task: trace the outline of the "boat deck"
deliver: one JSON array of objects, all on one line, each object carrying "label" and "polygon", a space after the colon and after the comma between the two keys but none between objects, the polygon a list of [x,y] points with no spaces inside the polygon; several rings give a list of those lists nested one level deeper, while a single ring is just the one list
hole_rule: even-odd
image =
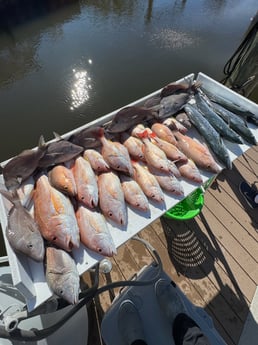
[{"label": "boat deck", "polygon": [[[258,282],[258,272],[257,268],[258,254],[258,211],[249,208],[238,189],[239,184],[243,179],[251,184],[258,180],[258,146],[249,149],[233,163],[233,170],[223,170],[205,193],[205,204],[200,215],[189,221],[175,221],[162,217],[140,232],[139,236],[148,241],[158,252],[162,260],[164,271],[170,276],[193,303],[204,308],[213,319],[216,328],[228,345],[238,344]],[[112,259],[113,268],[110,274],[101,276],[101,285],[106,284],[106,282],[129,279],[145,265],[151,264],[152,258],[142,244],[137,241],[131,240],[119,248],[117,256]],[[113,295],[105,291],[96,302],[92,310],[99,320],[110,305]],[[102,344],[98,336],[98,323],[90,327],[89,344]],[[113,292],[118,293],[119,289]]]}]

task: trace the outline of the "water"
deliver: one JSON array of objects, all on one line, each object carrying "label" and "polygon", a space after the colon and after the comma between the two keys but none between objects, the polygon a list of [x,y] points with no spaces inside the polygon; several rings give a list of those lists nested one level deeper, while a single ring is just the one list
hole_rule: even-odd
[{"label": "water", "polygon": [[257,0],[177,0],[144,1],[118,0],[83,0],[79,1],[71,0],[19,0],[8,1],[0,0],[0,114],[1,118],[0,131],[0,162],[10,158],[23,150],[37,145],[39,137],[42,133],[47,141],[53,137],[53,131],[62,134],[146,95],[190,73],[203,72],[217,80],[223,79],[223,66],[238,47],[244,34],[257,10]]}]

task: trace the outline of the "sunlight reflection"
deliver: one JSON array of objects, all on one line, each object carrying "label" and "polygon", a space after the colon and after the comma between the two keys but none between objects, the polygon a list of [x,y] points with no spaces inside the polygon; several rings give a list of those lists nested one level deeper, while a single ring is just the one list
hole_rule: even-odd
[{"label": "sunlight reflection", "polygon": [[[87,101],[88,101],[89,97],[89,89],[90,91],[92,87],[91,84],[91,78],[86,70],[78,70],[74,69],[72,70],[73,74],[73,82],[71,92],[71,105],[70,109],[73,110],[79,107]],[[92,64],[92,60],[89,59],[87,63]]]}]

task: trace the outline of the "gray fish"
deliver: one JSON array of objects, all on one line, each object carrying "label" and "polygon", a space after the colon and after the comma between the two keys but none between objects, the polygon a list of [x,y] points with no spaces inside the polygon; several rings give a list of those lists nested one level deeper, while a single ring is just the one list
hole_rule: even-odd
[{"label": "gray fish", "polygon": [[192,128],[191,127],[191,121],[190,123],[189,119],[184,111],[182,111],[175,116],[176,120],[182,124],[182,125],[188,129]]},{"label": "gray fish", "polygon": [[62,249],[58,249],[54,247],[46,247],[46,279],[49,286],[52,291],[58,296],[62,298],[72,305],[78,303],[79,295],[79,289],[80,287],[79,282],[80,280],[78,271],[74,260],[67,252]]},{"label": "gray fish", "polygon": [[238,103],[233,102],[224,97],[217,94],[211,92],[201,87],[201,90],[213,101],[219,104],[227,109],[232,112],[240,116],[245,119],[245,120],[250,121],[257,125],[258,125],[258,115],[257,113],[253,113],[247,110],[242,104]]},{"label": "gray fish", "polygon": [[120,110],[114,117],[111,122],[106,129],[108,132],[113,133],[119,133],[125,131],[138,124],[148,120],[153,119],[156,117],[155,112],[154,114],[152,110],[141,107],[133,106],[129,106]]},{"label": "gray fish", "polygon": [[237,143],[242,144],[243,142],[240,136],[228,126],[225,122],[209,105],[205,99],[201,94],[202,93],[198,92],[195,95],[196,104],[200,111],[203,115],[210,123],[221,135],[221,136],[230,141],[233,142]]},{"label": "gray fish", "polygon": [[232,129],[236,132],[249,143],[255,145],[257,144],[256,139],[251,131],[247,126],[245,120],[241,118],[237,115],[231,112],[217,103],[213,102],[211,103],[213,108],[215,112],[224,119]]},{"label": "gray fish", "polygon": [[32,175],[35,171],[39,165],[39,161],[44,155],[46,151],[46,145],[44,144],[44,140],[42,135],[39,140],[38,149],[31,149],[22,151],[20,154],[10,160],[3,168],[3,174],[5,185],[7,189],[12,190],[17,189],[21,184],[24,181]]},{"label": "gray fish", "polygon": [[183,92],[183,93],[169,95],[169,96],[162,98],[159,105],[155,107],[155,108],[159,110],[158,114],[159,118],[163,119],[171,116],[175,114],[182,109],[189,100],[190,98],[190,94],[188,93]]},{"label": "gray fish", "polygon": [[15,252],[22,253],[27,256],[38,262],[43,261],[45,252],[44,245],[44,241],[42,237],[37,223],[32,216],[25,207],[23,207],[19,199],[18,195],[16,191],[10,192],[4,190],[0,190],[0,193],[14,205],[9,212],[8,219],[8,223],[6,231],[6,236],[11,246]]},{"label": "gray fish", "polygon": [[44,155],[39,161],[39,162],[38,166],[42,168],[46,168],[54,165],[66,162],[72,159],[80,154],[84,149],[82,146],[79,146],[72,143],[67,140],[63,139],[59,136],[55,134],[58,139],[59,140],[47,144],[47,148]]},{"label": "gray fish", "polygon": [[203,137],[210,148],[216,156],[228,169],[232,169],[232,163],[229,156],[227,149],[221,138],[219,134],[213,127],[209,122],[196,108],[189,104],[187,104],[184,108],[191,122],[196,128]]},{"label": "gray fish", "polygon": [[77,133],[73,134],[68,140],[71,142],[76,145],[81,146],[85,149],[97,148],[97,147],[101,146],[101,144],[96,135],[96,134],[99,130],[100,127],[91,127],[83,129]]}]

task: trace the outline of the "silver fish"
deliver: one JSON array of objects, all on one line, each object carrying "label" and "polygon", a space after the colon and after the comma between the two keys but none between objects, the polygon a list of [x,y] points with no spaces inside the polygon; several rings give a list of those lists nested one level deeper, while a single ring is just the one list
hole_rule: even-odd
[{"label": "silver fish", "polygon": [[127,213],[124,195],[119,178],[115,173],[111,172],[107,172],[99,175],[98,179],[99,199],[99,205],[102,212],[104,216],[118,224],[123,225],[127,224]]},{"label": "silver fish", "polygon": [[250,121],[257,125],[258,125],[258,114],[249,111],[242,105],[240,101],[238,102],[240,103],[233,102],[225,97],[222,96],[211,92],[206,89],[202,87],[201,86],[201,90],[213,101],[219,104],[230,111],[240,116],[245,119],[245,120]]},{"label": "silver fish", "polygon": [[71,304],[77,304],[79,299],[80,279],[79,275],[74,259],[67,252],[62,249],[53,247],[46,247],[46,279],[49,286],[52,291],[58,296],[62,298]]},{"label": "silver fish", "polygon": [[147,198],[139,185],[135,180],[128,176],[120,174],[122,175],[118,176],[120,177],[122,188],[124,193],[125,199],[127,203],[135,208],[145,212],[149,211],[149,203]]},{"label": "silver fish", "polygon": [[35,171],[39,165],[40,161],[45,154],[47,147],[44,142],[42,135],[39,140],[38,148],[36,149],[25,150],[15,157],[10,160],[3,168],[3,174],[5,185],[7,189],[12,190],[16,189],[20,186],[22,182],[29,178]]},{"label": "silver fish", "polygon": [[89,209],[83,205],[81,203],[76,211],[76,216],[79,227],[80,233],[81,242],[88,248],[104,256],[112,257],[113,255],[117,253],[115,245],[104,216],[96,210]]},{"label": "silver fish", "polygon": [[13,204],[13,207],[10,209],[8,217],[8,223],[6,231],[6,236],[11,246],[14,250],[16,252],[22,253],[36,261],[43,261],[45,252],[44,241],[41,235],[39,227],[37,223],[32,216],[25,207],[23,207],[16,192],[12,193],[4,190],[0,190],[0,193]]},{"label": "silver fish", "polygon": [[217,132],[221,134],[221,136],[230,141],[233,142],[237,143],[242,144],[243,142],[240,136],[228,126],[222,118],[215,112],[213,110],[206,101],[204,97],[202,97],[200,92],[197,92],[195,95],[196,104],[200,111],[203,115],[217,131]]},{"label": "silver fish", "polygon": [[257,145],[256,139],[251,131],[247,126],[245,120],[237,115],[218,104],[214,102],[211,102],[212,106],[215,112],[224,119],[224,120],[228,125],[230,127],[249,143],[253,145]]},{"label": "silver fish", "polygon": [[232,163],[230,159],[228,151],[219,134],[208,121],[196,108],[189,104],[187,104],[184,108],[191,122],[196,128],[203,137],[208,145],[212,151],[216,156],[228,169],[232,169]]}]

